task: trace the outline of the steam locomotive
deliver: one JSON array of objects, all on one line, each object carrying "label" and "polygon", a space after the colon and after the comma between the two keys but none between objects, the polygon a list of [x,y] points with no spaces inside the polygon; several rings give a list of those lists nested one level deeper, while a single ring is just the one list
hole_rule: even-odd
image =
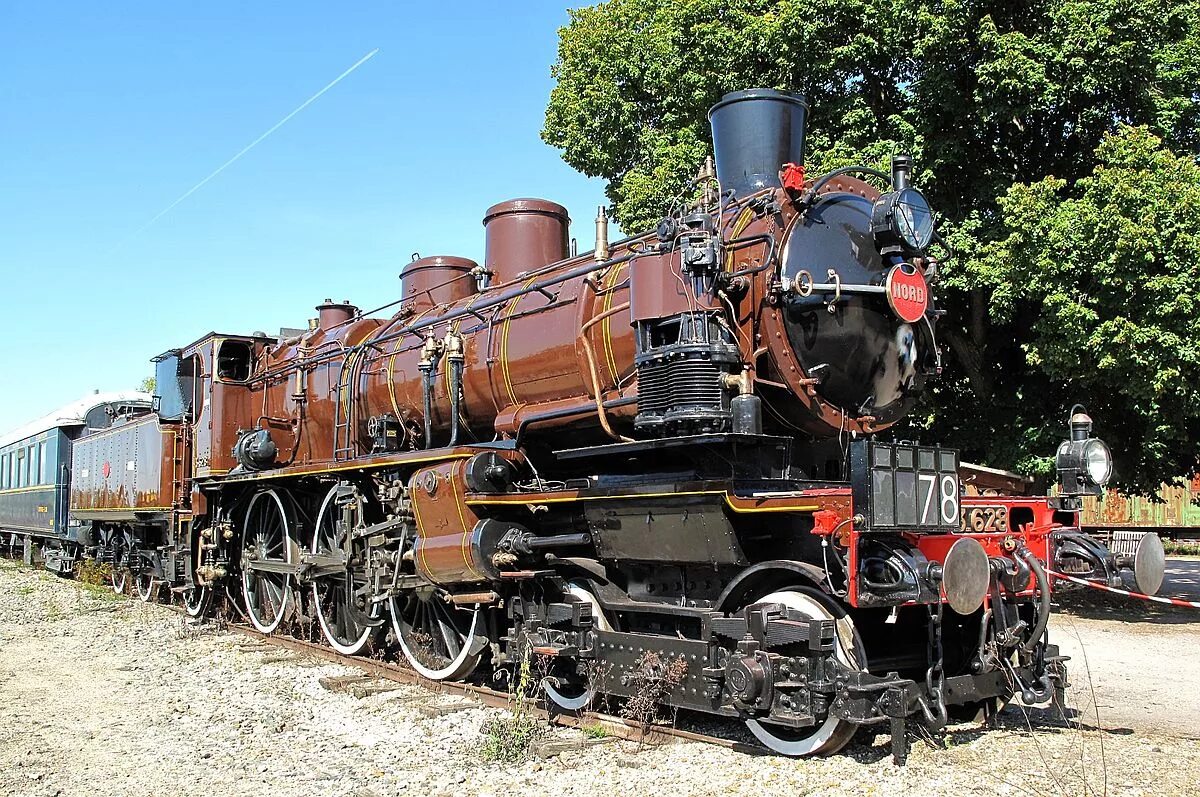
[{"label": "steam locomotive", "polygon": [[[894,157],[890,174],[859,166],[810,177],[802,168],[807,105],[798,95],[756,88],[727,95],[710,110],[715,153],[695,181],[695,196],[648,233],[610,243],[605,210],[597,214],[595,251],[571,256],[566,209],[550,201],[518,198],[486,211],[484,263],[451,256],[422,257],[403,267],[401,300],[370,311],[327,299],[306,329],[245,336],[213,333],[158,356],[154,411],[117,416],[74,441],[70,515],[83,525],[82,548],[112,564],[118,589],[131,582],[145,600],[166,588],[194,615],[232,607],[263,633],[285,632],[314,619],[330,646],[355,654],[387,637],[414,670],[432,680],[499,677],[533,666],[549,704],[578,712],[602,694],[618,701],[657,678],[665,705],[739,719],[770,750],[793,756],[834,753],[863,725],[884,725],[903,758],[906,724],[915,718],[936,728],[952,717],[991,713],[1019,692],[1026,703],[1050,702],[1067,685],[1064,659],[1046,637],[1052,583],[1046,566],[1111,576],[1122,563],[1073,539],[1074,500],[964,498],[956,450],[884,438],[940,370],[934,213],[911,179],[911,159]],[[1003,525],[964,527],[964,512],[1006,500]],[[134,448],[157,466],[123,467]]]}]

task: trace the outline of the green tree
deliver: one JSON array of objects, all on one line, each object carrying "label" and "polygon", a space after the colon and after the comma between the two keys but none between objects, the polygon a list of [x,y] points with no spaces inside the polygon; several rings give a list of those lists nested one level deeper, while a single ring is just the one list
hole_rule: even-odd
[{"label": "green tree", "polygon": [[154,394],[156,389],[156,378],[152,376],[143,379],[138,388],[139,391],[147,393]]},{"label": "green tree", "polygon": [[806,93],[811,104],[808,163],[810,173],[851,162],[885,163],[891,152],[908,151],[917,158],[917,180],[941,214],[941,228],[953,247],[939,291],[949,313],[938,326],[947,355],[945,375],[910,422],[962,450],[968,459],[1045,473],[1071,403],[1086,403],[1118,456],[1118,476],[1126,487],[1142,489],[1198,469],[1195,278],[1200,246],[1188,231],[1195,228],[1196,156],[1200,149],[1200,2],[1073,0],[1013,3],[978,0],[615,0],[576,11],[562,31],[543,135],[580,172],[605,178],[615,215],[626,231],[650,227],[684,190],[711,146],[705,112],[727,91],[761,85]]}]

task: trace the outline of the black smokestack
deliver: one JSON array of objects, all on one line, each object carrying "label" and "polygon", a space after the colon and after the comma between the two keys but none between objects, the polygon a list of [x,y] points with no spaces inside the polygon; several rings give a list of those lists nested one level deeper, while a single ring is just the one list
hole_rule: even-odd
[{"label": "black smokestack", "polygon": [[780,186],[779,172],[784,163],[803,164],[806,118],[808,107],[805,96],[760,88],[726,94],[708,113],[713,136],[716,171],[723,191],[734,190],[739,197],[745,197],[764,188]]}]

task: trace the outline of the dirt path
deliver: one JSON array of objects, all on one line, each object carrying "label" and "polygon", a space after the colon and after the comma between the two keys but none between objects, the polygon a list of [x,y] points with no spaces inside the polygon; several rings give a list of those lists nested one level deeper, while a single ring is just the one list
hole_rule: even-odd
[{"label": "dirt path", "polygon": [[[1060,598],[1062,611],[1053,617],[1051,636],[1072,659],[1069,665],[1076,703],[1089,722],[1095,722],[1096,707],[1103,726],[1140,732],[1163,731],[1180,737],[1200,739],[1200,609],[1173,608],[1082,588]],[[1167,574],[1159,594],[1200,601],[1200,558],[1182,557],[1168,560]],[[1095,688],[1094,703],[1089,692]]]},{"label": "dirt path", "polygon": [[[410,686],[362,698],[323,689],[318,678],[353,671],[251,644],[240,633],[189,633],[178,615],[0,562],[0,795],[19,797],[177,797],[184,794],[357,797],[557,794],[564,797],[606,795],[892,795],[944,797],[948,795],[1200,795],[1200,746],[1154,720],[1145,722],[1150,732],[1100,731],[1055,725],[1034,711],[1031,734],[1024,712],[1009,708],[995,730],[966,725],[953,727],[944,748],[914,742],[909,767],[892,767],[885,736],[863,735],[841,755],[809,761],[753,756],[695,743],[641,749],[616,741],[547,757],[496,763],[481,760],[484,722],[502,713],[479,708],[430,717],[420,707],[444,699]],[[1074,620],[1087,647],[1101,698],[1103,726],[1110,727],[1107,702],[1128,688],[1109,674],[1126,671],[1126,662],[1093,653],[1109,622],[1079,617]],[[1181,636],[1188,648],[1170,651],[1160,670],[1186,656],[1200,659],[1200,645],[1189,627]],[[577,732],[555,729],[546,736],[561,740],[578,739]],[[1172,714],[1173,706],[1164,702],[1155,717]],[[1146,636],[1138,629],[1133,636],[1142,647]]]}]

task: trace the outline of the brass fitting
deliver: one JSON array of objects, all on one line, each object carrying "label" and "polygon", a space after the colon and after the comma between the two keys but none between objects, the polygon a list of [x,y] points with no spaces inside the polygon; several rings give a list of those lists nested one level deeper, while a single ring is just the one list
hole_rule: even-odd
[{"label": "brass fitting", "polygon": [[440,345],[449,360],[455,362],[462,362],[465,358],[465,345],[462,336],[457,332],[448,330],[443,341]]},{"label": "brass fitting", "polygon": [[431,332],[426,336],[421,351],[421,355],[418,366],[421,370],[428,370],[432,368],[434,362],[440,355],[444,348],[444,344],[436,339]]},{"label": "brass fitting", "polygon": [[726,389],[735,390],[741,395],[749,395],[753,393],[753,386],[750,367],[747,364],[740,373],[734,374],[723,374],[722,379],[722,384]]}]

